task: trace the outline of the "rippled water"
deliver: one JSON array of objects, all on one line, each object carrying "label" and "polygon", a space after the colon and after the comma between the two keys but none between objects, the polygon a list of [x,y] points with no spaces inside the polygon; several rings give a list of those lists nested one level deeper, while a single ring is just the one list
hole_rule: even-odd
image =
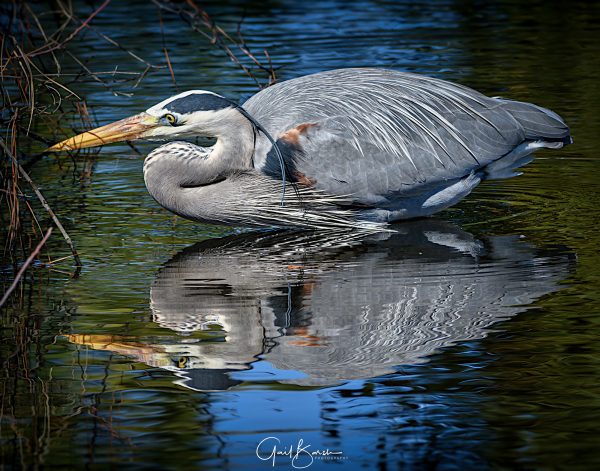
[{"label": "rippled water", "polygon": [[[599,465],[600,384],[598,211],[600,108],[597,68],[600,9],[596,4],[452,2],[271,2],[208,2],[202,5],[230,32],[245,15],[241,30],[253,52],[268,49],[281,79],[344,66],[378,66],[428,74],[472,86],[486,93],[539,103],[560,113],[570,125],[576,144],[560,151],[545,150],[517,179],[485,183],[462,203],[432,219],[397,225],[397,235],[250,233],[190,223],[174,217],[156,205],[144,189],[141,158],[126,146],[106,147],[98,157],[86,157],[92,174],[80,180],[81,165],[57,156],[35,165],[33,173],[53,206],[58,209],[85,262],[79,279],[41,269],[23,287],[24,304],[1,311],[0,461],[9,468],[31,465],[208,469],[269,468],[274,441],[259,441],[277,436],[280,449],[310,444],[309,450],[341,451],[336,460],[315,459],[310,469],[339,465],[347,469],[438,469],[537,468],[596,469]],[[170,15],[164,14],[165,38],[178,86],[165,68],[148,76],[137,89],[131,83],[115,84],[116,89],[133,96],[116,96],[99,84],[77,85],[101,124],[136,113],[179,90],[202,87],[241,100],[256,92],[256,84],[220,53]],[[93,24],[151,62],[164,62],[162,36],[155,8],[145,2],[113,2]],[[121,57],[89,31],[76,46],[96,70],[144,70],[124,53]],[[289,457],[277,456],[275,465],[292,470]],[[57,238],[51,253],[65,251]],[[303,453],[295,465],[309,464]],[[81,2],[82,17],[91,10]],[[145,154],[153,145],[140,145]]]}]

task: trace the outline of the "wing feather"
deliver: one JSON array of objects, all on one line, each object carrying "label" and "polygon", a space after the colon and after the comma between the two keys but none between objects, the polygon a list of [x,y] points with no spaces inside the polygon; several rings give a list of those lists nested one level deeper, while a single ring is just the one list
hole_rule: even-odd
[{"label": "wing feather", "polygon": [[[419,187],[463,177],[502,157],[527,139],[558,138],[568,135],[568,129],[559,115],[534,105],[488,97],[467,87],[429,77],[381,69],[340,69],[293,79],[265,89],[248,100],[243,107],[275,137],[304,123],[313,124],[298,142],[298,152],[291,157],[296,168],[315,182],[318,189],[333,194],[352,194],[361,202],[377,201],[391,194],[416,191]],[[260,169],[266,167],[271,145],[259,137],[255,153],[255,166]]]}]

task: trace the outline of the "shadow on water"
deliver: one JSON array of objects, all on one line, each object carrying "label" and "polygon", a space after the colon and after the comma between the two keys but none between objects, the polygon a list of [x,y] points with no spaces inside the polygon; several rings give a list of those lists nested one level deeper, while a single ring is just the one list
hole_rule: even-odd
[{"label": "shadow on water", "polygon": [[495,236],[479,239],[449,223],[436,220],[422,220],[396,226],[397,233],[362,235],[354,233],[251,233],[208,240],[184,249],[161,267],[151,287],[149,299],[153,322],[178,334],[155,342],[142,342],[117,336],[74,334],[67,336],[71,342],[132,357],[151,366],[174,371],[178,384],[197,390],[221,390],[247,383],[275,382],[304,386],[330,386],[354,379],[370,378],[394,372],[398,366],[425,363],[431,354],[457,342],[484,338],[495,323],[517,315],[536,299],[556,290],[574,266],[574,257],[564,248],[542,250],[516,236]]}]

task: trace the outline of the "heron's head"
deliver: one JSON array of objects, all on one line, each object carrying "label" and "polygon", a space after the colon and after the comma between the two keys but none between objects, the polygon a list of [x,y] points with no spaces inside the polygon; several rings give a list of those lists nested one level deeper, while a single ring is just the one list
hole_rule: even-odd
[{"label": "heron's head", "polygon": [[235,130],[245,118],[236,104],[226,98],[211,92],[200,90],[191,90],[169,98],[153,106],[144,112],[115,122],[72,137],[56,144],[47,150],[51,151],[72,150],[104,145],[109,143],[136,140],[169,140],[201,136],[208,137],[219,137],[222,133]]}]

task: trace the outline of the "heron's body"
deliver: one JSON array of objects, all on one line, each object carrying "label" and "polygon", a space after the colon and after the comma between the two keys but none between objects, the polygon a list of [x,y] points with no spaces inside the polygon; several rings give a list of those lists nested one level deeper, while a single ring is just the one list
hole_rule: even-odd
[{"label": "heron's body", "polygon": [[[157,117],[174,112],[181,130],[154,132],[158,138],[194,135],[217,136],[216,146],[207,149],[183,142],[171,142],[156,149],[145,159],[144,172],[147,189],[162,206],[186,218],[215,223],[249,226],[317,226],[360,224],[364,221],[384,222],[430,215],[454,204],[466,196],[483,180],[515,176],[514,170],[530,161],[532,152],[541,147],[558,148],[571,142],[568,127],[556,113],[532,104],[488,97],[468,88],[437,79],[383,69],[341,69],[302,77],[277,84],[254,95],[240,109],[227,105],[228,101],[209,92],[191,91],[169,99],[149,109],[147,113]],[[302,202],[290,191],[281,207],[281,164],[268,133],[274,138],[286,164],[288,179],[297,184]]]}]

